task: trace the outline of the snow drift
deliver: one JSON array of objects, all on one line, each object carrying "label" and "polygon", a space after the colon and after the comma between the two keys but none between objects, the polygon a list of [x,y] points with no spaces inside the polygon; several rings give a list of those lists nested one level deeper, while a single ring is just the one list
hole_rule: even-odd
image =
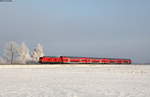
[{"label": "snow drift", "polygon": [[54,66],[41,65],[38,67],[27,65],[29,66],[24,66],[19,68],[19,65],[15,67],[0,66],[0,74],[1,78],[0,83],[0,96],[3,97],[150,97],[150,66],[148,65],[107,65],[95,66],[97,65],[91,66],[72,66],[68,65],[64,66],[60,65],[58,66],[52,65]]}]

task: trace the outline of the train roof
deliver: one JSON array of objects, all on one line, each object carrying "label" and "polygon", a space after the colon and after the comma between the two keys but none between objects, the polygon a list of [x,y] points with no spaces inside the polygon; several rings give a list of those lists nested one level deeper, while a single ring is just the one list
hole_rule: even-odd
[{"label": "train roof", "polygon": [[86,58],[99,59],[113,59],[111,60],[118,59],[130,60],[132,59],[124,58],[108,58],[96,57],[89,57],[77,56],[60,56],[63,57],[76,58]]},{"label": "train roof", "polygon": [[132,59],[122,58],[108,58],[96,57],[89,57],[77,56],[42,56],[45,57],[50,57],[54,58],[63,57],[76,58],[86,58],[99,59],[108,59],[112,60],[119,59],[130,60]]},{"label": "train roof", "polygon": [[61,57],[59,56],[42,56],[45,57]]}]

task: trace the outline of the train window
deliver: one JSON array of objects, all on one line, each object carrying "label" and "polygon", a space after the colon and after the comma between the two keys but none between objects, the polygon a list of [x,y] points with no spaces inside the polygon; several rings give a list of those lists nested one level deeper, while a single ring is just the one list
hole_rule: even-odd
[{"label": "train window", "polygon": [[63,61],[68,61],[68,59],[63,59]]}]

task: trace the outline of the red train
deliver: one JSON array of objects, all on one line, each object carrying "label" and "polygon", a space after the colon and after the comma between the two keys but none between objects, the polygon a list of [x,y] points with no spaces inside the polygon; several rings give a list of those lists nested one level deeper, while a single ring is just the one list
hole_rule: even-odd
[{"label": "red train", "polygon": [[131,64],[131,59],[126,59],[112,58],[102,58],[88,57],[82,57],[68,56],[58,56],[60,57],[54,56],[43,56],[45,57],[40,57],[39,59],[39,63],[44,64]]}]

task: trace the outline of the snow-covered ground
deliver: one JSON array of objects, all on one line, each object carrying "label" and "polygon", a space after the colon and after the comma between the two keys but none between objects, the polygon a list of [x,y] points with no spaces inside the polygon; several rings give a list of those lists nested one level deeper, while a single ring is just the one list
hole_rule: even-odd
[{"label": "snow-covered ground", "polygon": [[0,97],[150,97],[150,65],[103,65],[99,66],[97,65],[93,66],[85,65],[81,66],[77,65],[73,66],[68,65],[64,66],[57,65],[47,66],[49,65],[40,66],[42,65],[34,66],[36,65],[29,66],[23,65],[21,68],[19,65],[13,67],[9,65],[10,66],[0,66]]}]

